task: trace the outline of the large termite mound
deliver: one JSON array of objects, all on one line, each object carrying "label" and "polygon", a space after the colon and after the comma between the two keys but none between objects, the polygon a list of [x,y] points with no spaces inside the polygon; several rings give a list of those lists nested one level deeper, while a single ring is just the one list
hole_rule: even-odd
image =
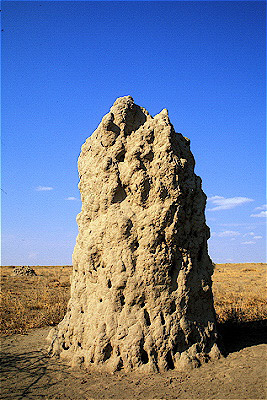
[{"label": "large termite mound", "polygon": [[79,233],[73,255],[73,270],[70,300],[65,318],[50,334],[51,352],[71,361],[74,365],[79,363],[110,372],[118,370],[159,371],[176,368],[180,369],[197,366],[211,358],[219,357],[220,353],[216,344],[217,337],[213,302],[211,277],[213,269],[207,250],[207,241],[210,229],[206,226],[204,213],[206,197],[201,188],[201,180],[194,172],[194,159],[190,149],[190,140],[175,131],[170,122],[166,108],[153,118],[144,108],[137,106],[129,95],[117,99],[96,130],[83,144],[78,164],[80,179],[79,187],[82,201],[82,210],[77,218]]}]

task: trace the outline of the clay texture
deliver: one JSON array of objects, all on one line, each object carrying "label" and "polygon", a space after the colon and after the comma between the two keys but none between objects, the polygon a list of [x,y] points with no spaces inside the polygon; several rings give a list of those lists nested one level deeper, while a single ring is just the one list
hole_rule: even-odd
[{"label": "clay texture", "polygon": [[137,106],[129,95],[117,99],[96,130],[86,141],[82,148],[78,163],[82,209],[77,218],[79,233],[73,255],[73,271],[71,287],[71,297],[64,320],[50,333],[51,351],[76,364],[83,363],[86,367],[102,369],[111,372],[122,369],[126,371],[156,372],[176,368],[181,370],[198,366],[203,362],[220,356],[217,341],[211,279],[213,267],[207,251],[207,241],[210,229],[206,226],[204,213],[206,198],[201,186],[201,180],[194,172],[194,159],[190,149],[190,140],[175,132],[165,108],[153,118],[144,108]]}]

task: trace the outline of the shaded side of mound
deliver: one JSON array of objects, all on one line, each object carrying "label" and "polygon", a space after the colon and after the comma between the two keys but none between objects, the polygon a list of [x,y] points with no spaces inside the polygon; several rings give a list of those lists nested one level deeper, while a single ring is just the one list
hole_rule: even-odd
[{"label": "shaded side of mound", "polygon": [[137,106],[130,96],[118,98],[93,134],[82,147],[78,165],[80,177],[79,187],[82,201],[82,210],[77,218],[79,233],[73,255],[73,271],[70,300],[65,318],[50,334],[51,350],[75,364],[79,363],[108,371],[120,370],[159,371],[176,368],[183,369],[198,366],[210,358],[219,357],[220,353],[216,344],[217,338],[211,278],[213,267],[207,251],[207,241],[210,229],[206,226],[204,212],[206,201],[201,185],[201,180],[194,172],[194,159],[190,149],[190,141],[179,133],[175,132],[165,109],[153,118],[144,108]]}]

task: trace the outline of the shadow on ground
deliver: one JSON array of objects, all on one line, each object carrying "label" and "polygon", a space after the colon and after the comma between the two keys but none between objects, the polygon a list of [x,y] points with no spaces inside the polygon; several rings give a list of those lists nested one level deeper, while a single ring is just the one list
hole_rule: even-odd
[{"label": "shadow on ground", "polygon": [[1,393],[0,398],[4,400],[38,399],[47,399],[47,392],[51,392],[52,387],[55,387],[54,393],[57,393],[57,381],[56,377],[58,373],[62,379],[71,378],[72,374],[69,366],[62,366],[62,363],[59,363],[57,359],[52,359],[48,356],[46,351],[32,351],[15,354],[9,353],[2,349],[0,360],[1,370]]},{"label": "shadow on ground", "polygon": [[44,352],[38,351],[30,351],[19,354],[14,354],[2,352],[1,355],[1,383],[2,388],[1,393],[1,399],[22,399],[27,398],[27,395],[33,387],[38,387],[41,392],[44,388],[38,382],[46,375],[48,358]]},{"label": "shadow on ground", "polygon": [[231,353],[239,351],[244,348],[267,343],[267,320],[257,320],[259,321],[243,322],[235,322],[227,321],[227,322],[218,324],[218,331],[220,336],[221,346],[226,356]]}]

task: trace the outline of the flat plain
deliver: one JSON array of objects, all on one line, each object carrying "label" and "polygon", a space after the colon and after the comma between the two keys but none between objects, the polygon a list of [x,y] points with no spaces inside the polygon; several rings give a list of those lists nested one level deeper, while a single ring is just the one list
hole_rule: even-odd
[{"label": "flat plain", "polygon": [[165,373],[142,376],[135,374],[124,374],[123,370],[113,375],[69,368],[60,361],[47,356],[47,344],[45,339],[51,327],[57,324],[63,318],[70,295],[70,278],[72,266],[34,266],[37,276],[12,276],[13,266],[1,267],[1,303],[0,307],[2,383],[1,395],[3,399],[91,399],[95,398],[154,399],[267,399],[266,386],[266,354],[267,350],[266,337],[267,304],[266,299],[266,263],[247,263],[245,264],[216,264],[213,276],[213,292],[221,343],[225,357],[215,362],[211,362],[197,369],[183,373],[172,370]]}]

